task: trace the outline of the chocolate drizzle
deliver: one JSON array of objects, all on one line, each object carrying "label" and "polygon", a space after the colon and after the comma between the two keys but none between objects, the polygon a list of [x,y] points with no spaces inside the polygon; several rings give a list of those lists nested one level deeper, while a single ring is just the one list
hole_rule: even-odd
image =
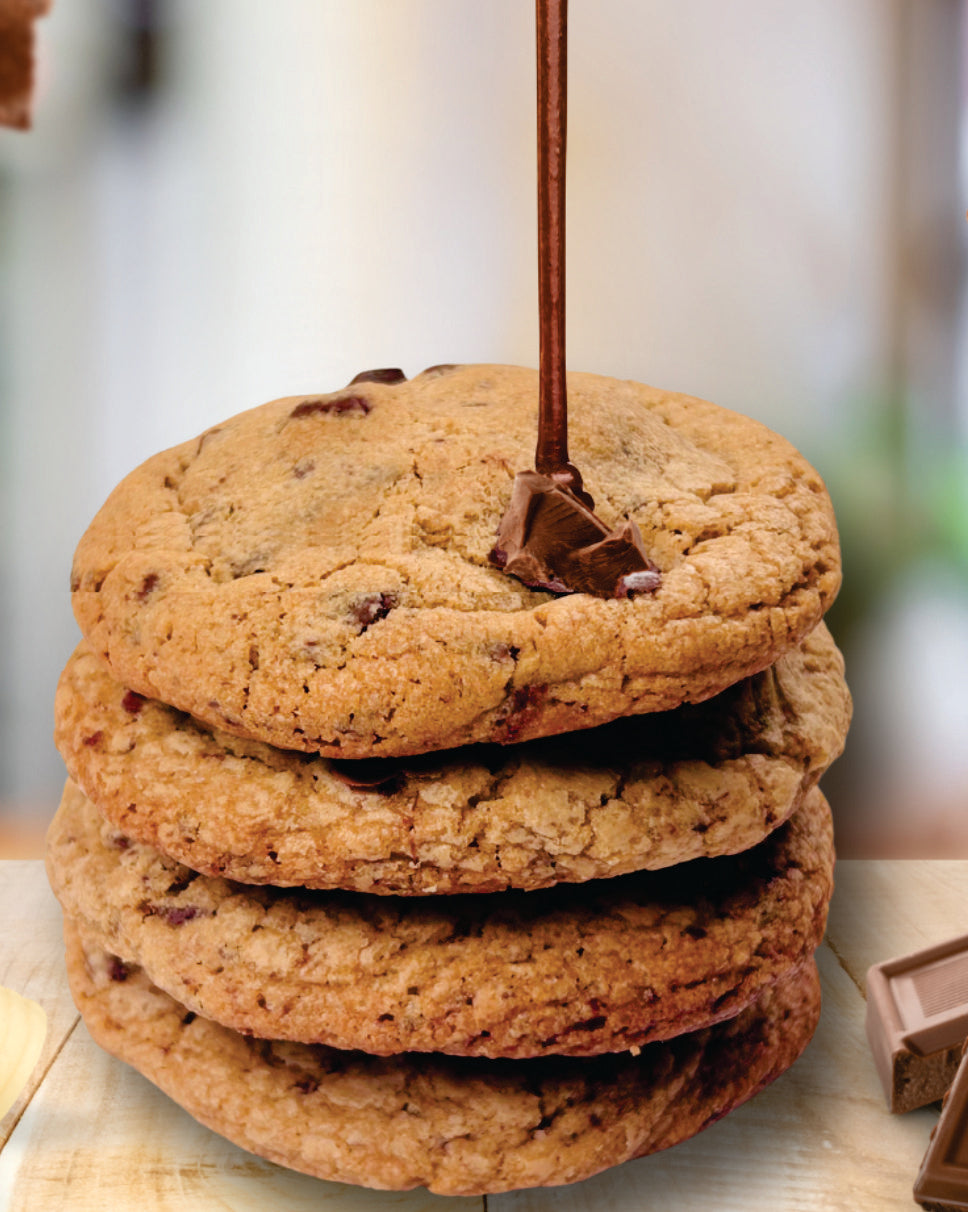
[{"label": "chocolate drizzle", "polygon": [[540,349],[538,435],[534,471],[519,472],[515,478],[509,508],[500,525],[490,561],[531,587],[561,594],[583,592],[602,597],[626,597],[657,590],[662,575],[646,554],[637,525],[630,519],[611,529],[594,514],[594,500],[584,489],[581,475],[568,457],[565,337],[565,164],[567,120],[567,0],[536,0],[538,107],[538,218]]},{"label": "chocolate drizzle", "polygon": [[567,0],[536,0],[538,115],[538,274],[540,335],[538,435],[535,458],[535,469],[585,499],[580,473],[569,461],[567,445],[567,412],[565,335],[565,174],[567,131]]}]

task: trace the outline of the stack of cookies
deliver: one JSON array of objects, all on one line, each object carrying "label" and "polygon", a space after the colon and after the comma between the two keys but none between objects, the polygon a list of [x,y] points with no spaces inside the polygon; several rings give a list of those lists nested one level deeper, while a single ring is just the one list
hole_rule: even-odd
[{"label": "stack of cookies", "polygon": [[516,368],[437,366],[409,381],[399,372],[368,372],[333,394],[280,400],[242,414],[137,468],[110,496],[79,544],[71,586],[83,637],[58,687],[56,739],[71,776],[49,836],[49,877],[64,909],[71,990],[95,1040],[149,1077],[200,1120],[255,1153],[317,1176],[375,1187],[475,1194],[574,1181],[691,1136],[782,1074],[807,1044],[820,1012],[814,953],[824,931],[834,861],[829,809],[815,784],[842,748],[851,711],[840,656],[821,620],[840,583],[836,525],[820,478],[786,442],[754,422],[697,400],[591,375],[569,375],[572,452],[607,524],[633,519],[661,576],[652,591],[618,599],[531,590],[488,559],[517,472],[529,465],[537,411],[537,374]]}]

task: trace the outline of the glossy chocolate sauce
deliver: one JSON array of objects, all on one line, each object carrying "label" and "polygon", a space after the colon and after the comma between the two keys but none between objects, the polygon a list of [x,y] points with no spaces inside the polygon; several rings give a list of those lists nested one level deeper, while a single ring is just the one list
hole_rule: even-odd
[{"label": "glossy chocolate sauce", "polygon": [[519,472],[515,479],[510,506],[499,528],[491,561],[529,586],[559,594],[583,592],[602,597],[626,597],[658,589],[661,579],[658,567],[647,558],[638,529],[630,519],[611,529],[594,514],[594,500],[584,489],[581,475],[568,456],[565,336],[565,166],[567,119],[567,0],[536,0],[538,108],[538,233],[540,346],[538,435],[534,471]]},{"label": "glossy chocolate sauce", "polygon": [[567,420],[565,323],[565,175],[567,123],[567,0],[536,0],[538,129],[538,269],[540,350],[539,373],[539,417],[535,464],[536,470],[583,499],[591,509],[594,502],[583,493],[580,473],[569,461],[567,445]]}]

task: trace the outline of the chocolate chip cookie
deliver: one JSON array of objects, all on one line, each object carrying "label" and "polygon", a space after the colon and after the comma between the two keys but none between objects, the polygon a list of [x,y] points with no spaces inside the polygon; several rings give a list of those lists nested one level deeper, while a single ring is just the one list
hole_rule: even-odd
[{"label": "chocolate chip cookie", "polygon": [[772,663],[814,628],[840,584],[839,552],[832,509],[821,479],[789,444],[757,423],[700,400],[598,376],[569,375],[571,450],[605,527],[631,520],[660,576],[650,590],[615,600],[529,588],[490,559],[517,472],[531,465],[537,413],[537,372],[500,366],[438,367],[409,381],[361,381],[331,394],[283,399],[246,412],[142,464],[113,491],[78,545],[72,577],[74,609],[84,635],[126,688],[171,704],[232,734],[341,758],[406,755],[478,742],[507,743],[595,726],[625,714],[663,710],[705,698]]},{"label": "chocolate chip cookie", "polygon": [[617,1051],[701,1028],[739,1013],[763,990],[810,956],[822,937],[832,885],[833,849],[829,807],[815,788],[795,815],[758,846],[737,856],[704,859],[659,871],[530,892],[406,898],[248,886],[201,875],[118,832],[70,782],[48,836],[48,877],[68,916],[79,921],[93,940],[121,958],[142,965],[152,980],[191,1010],[247,1034],[388,1054],[411,1050],[502,1057]]},{"label": "chocolate chip cookie", "polygon": [[763,992],[741,1015],[704,1031],[648,1046],[638,1056],[625,1053],[587,1059],[546,1058],[515,1062],[432,1056],[379,1058],[358,1053],[244,1037],[191,1012],[154,986],[142,970],[80,939],[68,921],[68,970],[73,996],[95,1041],[149,1078],[200,1121],[251,1152],[318,1177],[383,1189],[424,1186],[443,1194],[479,1194],[575,1182],[621,1162],[665,1148],[692,1136],[761,1089],[792,1064],[810,1039],[820,1014],[819,984],[813,960]]},{"label": "chocolate chip cookie", "polygon": [[200,872],[246,882],[412,894],[531,889],[566,881],[581,881],[746,850],[787,819],[843,746],[851,709],[840,655],[823,625],[772,667],[698,705],[628,718],[579,733],[509,746],[477,746],[414,758],[347,762],[278,749],[212,729],[174,709],[122,688],[83,643],[69,662],[57,690],[55,738],[72,777],[125,837],[149,844]]}]

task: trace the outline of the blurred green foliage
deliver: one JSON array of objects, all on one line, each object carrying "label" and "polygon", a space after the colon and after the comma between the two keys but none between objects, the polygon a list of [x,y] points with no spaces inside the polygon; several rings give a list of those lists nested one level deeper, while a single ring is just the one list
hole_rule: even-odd
[{"label": "blurred green foliage", "polygon": [[815,461],[825,478],[837,515],[843,556],[844,580],[842,590],[827,619],[841,646],[848,648],[857,630],[902,578],[917,575],[917,567],[927,562],[943,564],[968,585],[968,444],[952,435],[938,432],[919,417],[902,394],[852,402],[843,411],[844,424],[835,441],[816,452]]}]

